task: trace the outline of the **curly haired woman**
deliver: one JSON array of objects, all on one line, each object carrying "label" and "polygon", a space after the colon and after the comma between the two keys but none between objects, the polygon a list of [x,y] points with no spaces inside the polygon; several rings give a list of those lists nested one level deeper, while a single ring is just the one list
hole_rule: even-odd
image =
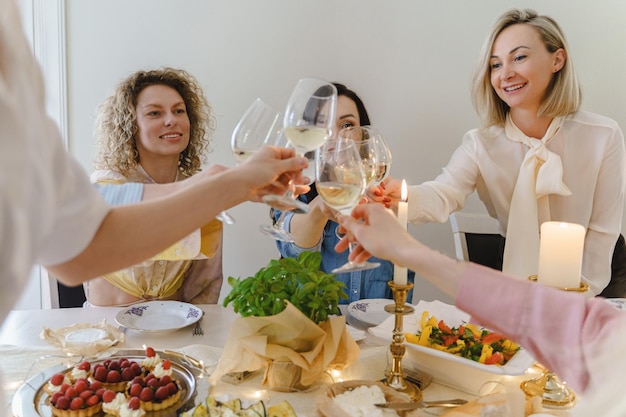
[{"label": "curly haired woman", "polygon": [[[98,152],[95,162],[96,171],[91,175],[92,182],[102,184],[134,182],[139,183],[169,183],[186,179],[199,171],[210,148],[211,136],[214,129],[212,110],[198,81],[183,69],[162,68],[156,70],[135,72],[120,82],[112,95],[99,106],[96,124]],[[171,299],[198,304],[217,303],[223,278],[222,267],[222,223],[215,220],[202,228],[202,237],[194,233],[157,257],[123,270],[108,274],[84,284],[88,304],[97,306],[126,305],[142,300]]]}]

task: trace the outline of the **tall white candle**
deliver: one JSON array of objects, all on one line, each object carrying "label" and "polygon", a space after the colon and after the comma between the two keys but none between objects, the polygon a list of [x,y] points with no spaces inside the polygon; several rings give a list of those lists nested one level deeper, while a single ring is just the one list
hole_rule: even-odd
[{"label": "tall white candle", "polygon": [[[404,229],[407,230],[408,202],[407,204],[408,194],[407,186],[405,180],[402,181],[401,196],[401,201],[399,201],[398,206],[397,220]],[[407,268],[394,265],[394,283],[397,285],[407,285],[407,277],[408,273]]]},{"label": "tall white candle", "polygon": [[560,288],[578,288],[580,284],[584,240],[586,231],[584,227],[578,224],[559,222],[546,222],[541,225],[539,262],[538,271],[538,282],[547,285]]}]

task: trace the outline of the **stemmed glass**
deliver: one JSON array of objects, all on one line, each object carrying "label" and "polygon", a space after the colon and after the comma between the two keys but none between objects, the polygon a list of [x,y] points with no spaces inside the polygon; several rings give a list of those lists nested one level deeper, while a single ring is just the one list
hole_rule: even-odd
[{"label": "stemmed glass", "polygon": [[[371,126],[353,126],[341,130],[339,133],[339,138],[351,141],[355,144],[356,148],[361,160],[366,182],[365,190],[374,183],[379,172],[379,144],[376,139],[382,139],[382,137],[377,129]],[[350,272],[371,269],[378,267],[380,263],[366,261],[361,263],[350,262],[332,271],[334,273]],[[336,235],[340,238],[343,236],[339,233],[338,226],[335,230]]]},{"label": "stemmed glass", "polygon": [[[233,131],[231,138],[231,149],[238,163],[244,161],[265,144],[268,144],[276,138],[280,130],[279,124],[280,114],[273,109],[261,99],[256,98],[239,120]],[[235,221],[233,217],[224,210],[216,217],[221,221],[228,224],[233,224]]]},{"label": "stemmed glass", "polygon": [[392,162],[392,158],[391,151],[387,143],[382,136],[379,134],[373,137],[374,143],[376,147],[377,153],[377,168],[373,183],[377,185],[381,184],[389,175],[391,168]]},{"label": "stemmed glass", "polygon": [[[318,193],[327,205],[345,215],[349,215],[358,203],[365,189],[367,182],[367,177],[363,160],[359,154],[359,149],[355,142],[340,135],[338,139],[331,139],[324,143],[318,151],[316,167],[316,185]],[[364,270],[381,266],[377,263],[366,262],[361,264],[349,261],[343,265],[334,269],[331,273],[340,273]],[[352,250],[352,244],[349,249]]]},{"label": "stemmed glass", "polygon": [[[337,91],[334,85],[326,81],[314,78],[304,78],[299,80],[292,93],[287,104],[283,120],[283,132],[298,155],[303,155],[317,149],[331,136],[331,131],[335,120],[337,96]],[[291,188],[283,195],[269,195],[264,197],[263,201],[273,206],[282,205],[295,211],[304,212],[310,212],[308,205],[294,198],[293,188]]]},{"label": "stemmed glass", "polygon": [[[265,224],[259,226],[260,231],[265,234],[272,237],[277,240],[288,242],[294,242],[295,240],[293,236],[284,228],[284,221],[287,214],[289,210],[282,210],[280,215],[274,224],[270,225]],[[275,145],[281,147],[289,147],[293,148],[286,137],[283,131],[278,136],[274,144]]]},{"label": "stemmed glass", "polygon": [[232,133],[231,140],[231,149],[238,163],[243,162],[264,145],[273,145],[280,133],[280,113],[275,110],[261,99],[256,98],[239,120]]}]

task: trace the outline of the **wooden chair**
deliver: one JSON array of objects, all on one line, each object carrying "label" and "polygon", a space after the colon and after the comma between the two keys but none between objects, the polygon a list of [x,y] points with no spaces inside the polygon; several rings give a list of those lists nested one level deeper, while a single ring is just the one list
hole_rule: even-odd
[{"label": "wooden chair", "polygon": [[471,213],[457,212],[450,215],[449,219],[453,234],[456,255],[457,259],[470,261],[496,269],[502,270],[502,258],[501,253],[504,243],[504,239],[501,235],[498,221],[494,219],[487,214],[479,213]]}]

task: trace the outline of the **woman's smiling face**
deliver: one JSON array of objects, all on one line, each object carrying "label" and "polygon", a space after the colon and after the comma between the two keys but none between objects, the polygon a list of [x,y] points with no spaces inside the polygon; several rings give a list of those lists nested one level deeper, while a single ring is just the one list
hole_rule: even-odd
[{"label": "woman's smiling face", "polygon": [[537,30],[528,24],[515,24],[503,30],[497,37],[493,45],[490,61],[491,75],[491,83],[497,95],[513,110],[517,108],[537,111],[543,100],[554,73],[561,69],[564,63],[564,51],[560,49],[552,53],[548,51]]},{"label": "woman's smiling face", "polygon": [[136,113],[138,130],[136,136],[137,148],[141,159],[152,156],[177,156],[189,145],[190,131],[190,123],[184,100],[176,90],[168,86],[162,85],[151,85],[142,90],[137,97]]}]

